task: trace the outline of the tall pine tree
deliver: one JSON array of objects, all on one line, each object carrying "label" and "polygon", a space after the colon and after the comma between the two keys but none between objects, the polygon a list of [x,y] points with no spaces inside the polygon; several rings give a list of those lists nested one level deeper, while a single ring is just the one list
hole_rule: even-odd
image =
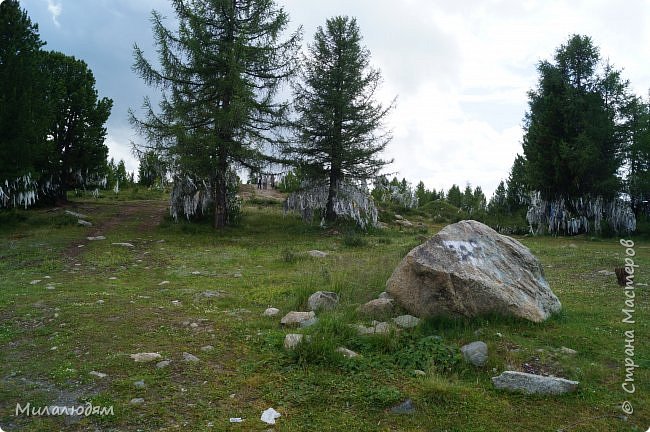
[{"label": "tall pine tree", "polygon": [[296,122],[297,144],[286,147],[285,153],[293,157],[313,186],[327,187],[324,219],[332,221],[338,217],[334,206],[341,188],[344,184],[365,186],[367,180],[374,178],[382,167],[391,162],[380,159],[378,155],[390,141],[391,133],[383,129],[383,122],[393,105],[384,106],[374,99],[381,80],[380,71],[370,66],[370,51],[362,45],[362,38],[355,18],[339,16],[327,20],[324,27],[319,27],[315,35],[302,69],[302,82],[295,85],[294,90],[295,105],[298,117]]},{"label": "tall pine tree", "polygon": [[300,30],[283,40],[279,38],[289,23],[288,15],[271,0],[171,0],[179,23],[177,32],[167,29],[159,12],[152,13],[153,31],[158,48],[160,68],[156,68],[145,57],[141,49],[135,46],[135,70],[147,83],[163,90],[164,94],[157,113],[149,100],[144,100],[145,118],[139,119],[131,112],[131,121],[144,135],[151,149],[165,158],[174,174],[192,177],[195,181],[207,183],[212,194],[213,224],[215,228],[223,227],[228,222],[228,177],[233,168],[244,167],[256,169],[266,157],[267,145],[278,141],[277,133],[284,124],[289,104],[275,99],[279,86],[292,75],[296,67],[295,59],[300,39]]}]

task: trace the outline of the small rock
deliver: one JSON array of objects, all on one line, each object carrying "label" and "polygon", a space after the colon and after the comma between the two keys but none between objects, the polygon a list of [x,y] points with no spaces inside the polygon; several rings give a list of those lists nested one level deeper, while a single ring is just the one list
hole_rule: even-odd
[{"label": "small rock", "polygon": [[189,353],[185,352],[183,352],[182,357],[183,355],[183,360],[186,362],[193,362],[191,363],[199,362],[200,360],[199,358]]},{"label": "small rock", "polygon": [[161,282],[157,285],[161,286],[164,285],[171,283],[170,282],[166,280]]},{"label": "small rock", "polygon": [[263,412],[260,419],[264,422],[268,424],[273,425],[275,424],[277,418],[278,418],[282,415],[271,407]]},{"label": "small rock", "polygon": [[115,242],[111,244],[115,246],[120,246],[124,247],[133,248],[134,246],[133,244],[125,242]]},{"label": "small rock", "polygon": [[413,373],[414,375],[419,376],[426,376],[426,372],[425,372],[421,370],[414,370]]},{"label": "small rock", "polygon": [[378,297],[380,299],[391,299],[392,301],[392,298],[388,293],[384,291],[385,292],[380,293]]},{"label": "small rock", "polygon": [[46,285],[45,289],[46,288],[48,290],[54,290],[55,288],[55,286],[53,285]]},{"label": "small rock", "polygon": [[395,406],[390,409],[390,412],[394,414],[412,414],[415,412],[415,408],[411,399],[409,399],[411,398],[407,399],[403,402]]},{"label": "small rock", "polygon": [[132,398],[130,402],[131,405],[140,405],[144,403],[146,401],[142,398]]},{"label": "small rock", "polygon": [[189,326],[192,328],[197,328],[199,327],[198,323],[193,322],[193,324],[192,322]]},{"label": "small rock", "polygon": [[558,350],[563,354],[572,356],[577,354],[577,351],[563,346]]},{"label": "small rock", "polygon": [[349,325],[356,330],[358,334],[362,336],[370,334],[374,334],[375,330],[374,327],[367,327],[363,325],[359,324],[351,324],[353,325]]},{"label": "small rock", "polygon": [[191,274],[194,275],[199,275],[202,273],[199,271],[192,271]]},{"label": "small rock", "polygon": [[403,216],[399,215],[400,214],[395,214],[394,217],[397,220],[402,220],[404,219]]},{"label": "small rock", "polygon": [[87,237],[87,240],[91,241],[95,241],[104,240],[107,238],[104,236],[103,236],[99,235],[101,236],[91,236]]},{"label": "small rock", "polygon": [[316,311],[322,309],[327,310],[332,309],[337,306],[339,302],[339,298],[338,294],[334,292],[324,291],[318,291],[309,296],[308,302],[309,310]]},{"label": "small rock", "polygon": [[415,225],[411,222],[405,219],[401,220],[396,220],[395,223],[404,227],[405,227],[409,228],[414,226]]},{"label": "small rock", "polygon": [[109,277],[109,280],[117,280],[117,277],[116,277],[112,276],[114,277]]},{"label": "small rock", "polygon": [[156,364],[156,368],[161,369],[165,368],[171,364],[171,361],[169,360],[164,360],[162,361],[161,361]]},{"label": "small rock", "polygon": [[615,275],[615,272],[606,270],[601,270],[596,273],[603,275],[604,276],[610,276]]},{"label": "small rock", "polygon": [[576,391],[580,382],[567,380],[562,378],[550,377],[515,371],[504,371],[501,375],[492,378],[495,388],[516,392],[522,392],[528,394],[537,394],[556,395]]},{"label": "small rock", "polygon": [[317,250],[311,250],[306,253],[312,257],[317,258],[324,258],[328,256],[328,253]]},{"label": "small rock", "polygon": [[100,299],[99,301],[98,299],[96,303],[99,304],[104,304],[104,300]]},{"label": "small rock", "polygon": [[31,285],[35,285],[41,282],[41,280],[33,280],[30,283]]},{"label": "small rock", "polygon": [[142,380],[134,382],[134,386],[139,389],[144,389],[146,386],[145,382]]},{"label": "small rock", "polygon": [[360,306],[357,310],[361,314],[372,317],[387,317],[393,313],[393,301],[390,299],[383,298],[385,299],[375,299],[368,302]]},{"label": "small rock", "polygon": [[243,277],[242,273],[236,272],[238,273],[234,273],[233,276],[235,278],[241,278]]},{"label": "small rock", "polygon": [[177,300],[174,300],[170,302],[175,306],[180,306],[181,304],[181,302]]},{"label": "small rock", "polygon": [[300,322],[299,325],[302,328],[306,328],[314,325],[318,322],[318,318],[316,317]]},{"label": "small rock", "polygon": [[92,223],[84,220],[82,219],[78,219],[78,225],[86,226],[87,227],[91,227],[92,225]]},{"label": "small rock", "polygon": [[268,307],[263,313],[263,316],[269,317],[273,317],[279,314],[280,312],[280,310],[276,308],[272,307]]},{"label": "small rock", "polygon": [[377,334],[386,334],[390,333],[390,327],[389,323],[385,322],[380,322],[375,325],[374,329],[374,333]]},{"label": "small rock", "polygon": [[212,351],[214,348],[214,347],[210,345],[206,345],[206,346],[201,347],[201,351],[206,352]]},{"label": "small rock", "polygon": [[477,367],[481,367],[485,365],[488,359],[488,347],[484,342],[480,341],[476,341],[461,347],[461,352],[465,361]]},{"label": "small rock", "polygon": [[308,312],[301,312],[291,311],[282,318],[280,324],[286,326],[299,325],[302,321],[307,321],[314,318],[316,314],[312,311]]},{"label": "small rock", "polygon": [[86,215],[69,210],[65,210],[65,213],[71,216],[81,219],[87,219],[88,217]]},{"label": "small rock", "polygon": [[148,353],[145,352],[141,353],[131,354],[130,356],[134,361],[139,362],[151,362],[159,359],[163,357],[160,354],[156,353]]},{"label": "small rock", "polygon": [[107,374],[95,371],[90,371],[89,374],[97,377],[102,379],[108,376]]},{"label": "small rock", "polygon": [[337,352],[341,353],[344,357],[349,358],[354,358],[359,356],[359,354],[355,352],[344,347],[340,347],[336,349],[336,353]]},{"label": "small rock", "polygon": [[285,349],[294,349],[298,344],[302,342],[304,335],[302,334],[288,334],[285,336],[284,345]]},{"label": "small rock", "polygon": [[393,318],[393,322],[399,327],[404,328],[412,328],[418,325],[420,321],[420,319],[416,317],[409,315],[402,315],[395,318]]}]

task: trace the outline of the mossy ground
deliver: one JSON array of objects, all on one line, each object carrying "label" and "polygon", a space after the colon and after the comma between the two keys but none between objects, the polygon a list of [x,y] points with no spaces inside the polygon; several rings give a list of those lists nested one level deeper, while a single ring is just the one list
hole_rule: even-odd
[{"label": "mossy ground", "polygon": [[[492,317],[470,320],[427,320],[417,328],[387,337],[360,338],[346,324],[364,321],[355,311],[358,305],[378,296],[395,266],[410,249],[443,227],[425,219],[418,229],[391,228],[367,233],[352,233],[346,228],[325,229],[304,224],[294,215],[285,216],[272,198],[247,200],[241,225],[215,233],[208,224],[175,223],[165,217],[163,200],[126,200],[110,198],[73,200],[71,208],[89,215],[94,227],[81,227],[61,210],[0,212],[0,425],[4,430],[39,431],[269,430],[259,419],[261,412],[272,406],[282,414],[274,431],[645,431],[650,424],[649,288],[640,284],[635,290],[636,324],[622,324],[625,296],[613,277],[597,273],[623,264],[626,250],[614,239],[519,237],[543,263],[549,283],[564,305],[562,313],[542,324]],[[260,316],[270,305],[285,311],[305,309],[308,295],[317,290],[337,291],[342,301],[335,311],[319,313],[320,324],[303,331],[312,335],[312,342],[291,353],[281,347],[287,330],[280,327],[279,319]],[[489,378],[510,368],[550,373],[581,382],[578,393],[556,397],[538,397],[494,391]],[[16,404],[48,405],[59,394],[79,396],[79,401],[114,407],[114,416],[84,418],[72,424],[63,417],[14,417]],[[489,345],[490,361],[484,369],[470,368],[457,358],[457,347],[480,338]],[[628,396],[620,386],[625,377],[625,330],[635,329],[636,393]],[[650,242],[636,243],[637,283],[649,283]],[[137,352],[157,352],[173,361],[167,369],[134,362],[128,355]],[[390,414],[390,407],[410,397],[417,409],[413,415]],[[332,351],[341,344],[360,353],[362,358],[346,359]],[[627,398],[635,408],[635,413],[624,418],[620,405]],[[194,353],[201,361],[195,364],[182,362],[182,352]],[[322,259],[309,257],[305,252],[316,248],[330,254]],[[558,351],[563,345],[579,352],[574,357]],[[105,235],[104,241],[87,241],[87,235]],[[130,399],[144,397],[143,405],[130,405]],[[229,424],[229,417],[242,417],[243,423]],[[90,370],[108,374],[106,378],[91,376]],[[147,384],[142,390],[132,384],[140,379]],[[217,297],[204,297],[206,291],[220,291]],[[129,242],[135,247],[114,246],[114,242]],[[415,369],[425,369],[426,376],[414,375]]]}]

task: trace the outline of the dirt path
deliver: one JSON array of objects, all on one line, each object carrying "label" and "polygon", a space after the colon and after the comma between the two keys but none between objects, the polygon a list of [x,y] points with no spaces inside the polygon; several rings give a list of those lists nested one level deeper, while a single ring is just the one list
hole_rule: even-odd
[{"label": "dirt path", "polygon": [[[148,232],[160,224],[167,213],[168,209],[168,205],[167,201],[128,201],[126,202],[117,202],[106,205],[102,203],[101,213],[109,212],[108,217],[101,217],[97,222],[93,221],[93,226],[88,229],[83,237],[72,242],[64,251],[64,256],[73,259],[83,253],[86,245],[90,242],[89,237],[107,236],[114,228],[122,224],[136,222],[138,231],[141,232]],[[90,203],[77,206],[73,210],[88,216],[94,219],[94,213],[98,213],[99,207]]]}]

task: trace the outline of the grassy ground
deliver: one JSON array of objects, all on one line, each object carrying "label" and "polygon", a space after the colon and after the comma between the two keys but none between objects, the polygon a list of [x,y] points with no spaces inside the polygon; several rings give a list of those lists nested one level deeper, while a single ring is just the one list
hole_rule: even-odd
[{"label": "grassy ground", "polygon": [[[544,264],[549,283],[563,303],[563,312],[542,325],[494,317],[471,320],[430,320],[415,329],[384,337],[358,337],[346,324],[364,321],[355,312],[357,305],[377,297],[398,261],[413,247],[442,227],[432,224],[409,230],[396,227],[363,235],[305,225],[294,216],[285,216],[274,199],[249,199],[241,226],[215,233],[205,224],[174,223],[165,218],[165,203],[160,200],[127,200],[111,197],[94,200],[87,197],[72,203],[71,208],[88,215],[94,227],[76,226],[76,219],[57,210],[0,213],[0,428],[9,431],[149,431],[160,430],[209,431],[234,430],[329,431],[645,431],[650,424],[648,287],[636,287],[636,324],[622,324],[625,296],[613,277],[597,273],[623,264],[626,251],[614,240],[593,240],[585,238],[520,238]],[[287,330],[280,328],[279,319],[260,316],[269,305],[285,311],[305,309],[307,296],[319,289],[339,292],[342,304],[334,311],[319,314],[319,324],[301,332],[312,334],[312,343],[288,353],[282,345]],[[494,391],[489,379],[507,368],[548,373],[580,381],[578,393],[559,397],[536,397]],[[114,415],[83,418],[15,416],[16,405],[29,403],[33,406],[91,403],[95,406],[113,406]],[[484,369],[471,368],[458,359],[457,347],[480,338],[489,345],[490,361]],[[624,393],[625,330],[635,329],[636,393]],[[647,283],[650,264],[649,242],[635,245],[638,282]],[[130,353],[157,352],[173,362],[165,369],[131,360]],[[271,406],[283,415],[274,428],[259,421],[260,413]],[[389,408],[411,397],[417,411],[410,415],[391,414]],[[361,358],[347,360],[332,351],[341,345],[363,354]],[[625,417],[619,407],[625,399],[633,403],[635,413]],[[305,255],[311,248],[330,252],[323,260]],[[183,351],[199,356],[199,363],[183,362]],[[577,350],[575,357],[559,352],[563,346]],[[107,240],[89,241],[86,236],[104,235]],[[228,423],[231,416],[244,418],[242,423]],[[91,370],[107,374],[103,379],[90,374]],[[134,398],[145,399],[139,406],[129,403]],[[130,242],[134,247],[117,246],[115,242]],[[425,370],[426,376],[415,375],[414,369]],[[143,379],[145,388],[133,385]]]}]

